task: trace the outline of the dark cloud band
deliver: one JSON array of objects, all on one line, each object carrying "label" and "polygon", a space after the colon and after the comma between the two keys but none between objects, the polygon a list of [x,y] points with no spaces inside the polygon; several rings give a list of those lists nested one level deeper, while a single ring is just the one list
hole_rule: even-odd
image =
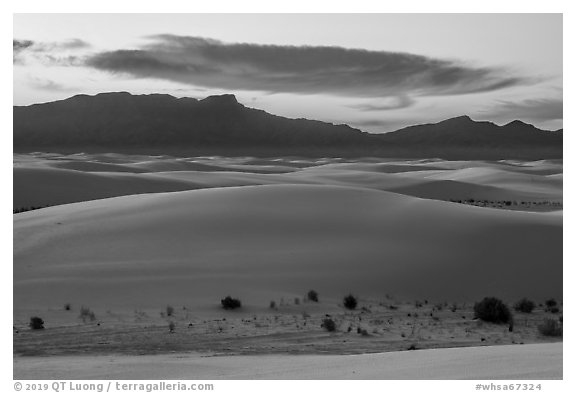
[{"label": "dark cloud band", "polygon": [[134,77],[164,79],[199,86],[232,90],[246,90],[306,94],[322,93],[361,97],[398,97],[412,94],[423,95],[451,95],[490,91],[527,83],[523,78],[509,76],[505,70],[497,68],[477,68],[450,61],[412,54],[321,46],[288,46],[245,44],[232,44],[204,38],[167,35],[152,36],[153,43],[134,50],[122,50],[101,52],[87,58],[85,65],[101,70],[114,73],[124,73]]}]

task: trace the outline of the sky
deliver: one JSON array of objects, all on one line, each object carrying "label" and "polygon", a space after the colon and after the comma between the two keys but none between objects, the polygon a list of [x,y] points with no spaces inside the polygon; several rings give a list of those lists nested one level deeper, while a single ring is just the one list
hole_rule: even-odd
[{"label": "sky", "polygon": [[362,130],[376,133],[392,131],[412,124],[430,123],[461,115],[502,124],[518,119],[544,129],[555,130],[563,127],[562,14],[15,14],[13,33],[13,105],[26,105],[62,99],[78,94],[93,94],[112,91],[127,91],[134,94],[161,93],[200,99],[215,94],[233,93],[244,105],[287,117],[316,119],[338,124],[345,123]]}]

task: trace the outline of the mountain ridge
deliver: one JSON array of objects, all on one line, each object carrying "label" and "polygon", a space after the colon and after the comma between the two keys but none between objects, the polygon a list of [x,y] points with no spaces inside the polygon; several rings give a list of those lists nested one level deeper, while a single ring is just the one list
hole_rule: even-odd
[{"label": "mountain ridge", "polygon": [[545,131],[518,119],[501,126],[488,121],[474,121],[467,114],[435,123],[415,125],[382,134],[373,134],[345,125],[307,119],[291,119],[246,106],[239,102],[233,94],[209,96],[203,99],[184,97],[179,98],[166,94],[133,95],[127,92],[108,92],[94,95],[78,95],[54,102],[13,107],[14,121],[14,152],[21,152],[38,150],[61,151],[96,151],[170,153],[179,155],[204,154],[275,156],[281,155],[422,157],[486,159],[518,158],[523,159],[562,158],[562,131]]}]

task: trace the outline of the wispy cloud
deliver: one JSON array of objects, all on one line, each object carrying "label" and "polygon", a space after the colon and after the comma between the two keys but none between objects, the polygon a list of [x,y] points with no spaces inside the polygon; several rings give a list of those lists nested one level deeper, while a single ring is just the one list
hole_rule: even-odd
[{"label": "wispy cloud", "polygon": [[13,39],[13,63],[21,65],[25,64],[24,55],[31,55],[37,60],[45,64],[54,65],[78,65],[78,56],[61,56],[60,53],[90,48],[92,46],[87,42],[80,39],[72,39],[59,42],[40,42],[29,40],[25,40]]},{"label": "wispy cloud", "polygon": [[38,90],[51,91],[66,92],[71,91],[75,91],[76,89],[72,87],[66,86],[62,84],[49,79],[33,77],[29,79],[29,85]]},{"label": "wispy cloud", "polygon": [[320,93],[360,97],[407,97],[412,94],[423,95],[454,95],[490,91],[532,82],[524,78],[510,75],[506,69],[495,67],[474,67],[454,61],[438,59],[413,54],[322,46],[295,46],[261,45],[245,43],[226,43],[212,39],[169,35],[158,35],[151,37],[152,43],[139,48],[101,52],[87,57],[85,65],[104,71],[129,75],[133,77],[163,79],[198,86],[231,90],[247,90],[280,93],[315,94]]},{"label": "wispy cloud", "polygon": [[384,111],[401,109],[413,106],[415,103],[414,99],[405,95],[401,95],[401,96],[385,98],[376,102],[365,103],[350,105],[347,107],[365,112],[370,111]]},{"label": "wispy cloud", "polygon": [[495,120],[521,119],[538,122],[553,120],[563,120],[563,99],[542,98],[540,99],[527,99],[519,102],[507,101],[500,101],[488,108],[481,111],[482,115]]},{"label": "wispy cloud", "polygon": [[34,43],[33,41],[29,40],[23,40],[13,39],[13,62],[14,64],[18,64],[22,62],[22,60],[19,56],[21,53],[31,47]]}]

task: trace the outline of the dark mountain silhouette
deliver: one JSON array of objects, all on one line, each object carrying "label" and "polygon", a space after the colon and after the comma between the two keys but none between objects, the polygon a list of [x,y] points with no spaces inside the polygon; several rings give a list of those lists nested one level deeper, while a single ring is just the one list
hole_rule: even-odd
[{"label": "dark mountain silhouette", "polygon": [[438,123],[413,126],[385,134],[370,134],[348,126],[304,119],[289,119],[241,105],[233,95],[210,96],[202,100],[160,94],[135,95],[123,92],[98,94],[94,96],[78,95],[65,100],[35,105],[14,107],[14,152],[37,151],[87,152],[94,151],[185,155],[204,154],[276,156],[285,155],[421,157],[477,159],[520,158],[533,159],[562,157],[562,130],[554,132],[540,130],[531,125],[518,121],[501,126],[488,122],[476,122],[465,115]]},{"label": "dark mountain silhouette", "polygon": [[464,159],[481,158],[491,159],[504,158],[534,159],[541,158],[562,158],[562,152],[563,134],[562,130],[556,132],[541,130],[532,125],[516,120],[502,126],[486,121],[473,121],[469,116],[461,116],[436,123],[412,126],[382,135],[381,138],[388,143],[388,148],[396,147],[397,151],[412,152],[414,156],[433,156]]}]

